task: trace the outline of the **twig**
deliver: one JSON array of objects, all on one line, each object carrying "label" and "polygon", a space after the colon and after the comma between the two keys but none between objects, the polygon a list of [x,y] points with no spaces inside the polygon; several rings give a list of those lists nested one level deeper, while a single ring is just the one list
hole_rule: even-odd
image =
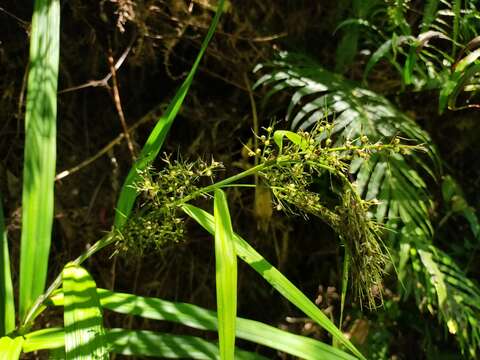
[{"label": "twig", "polygon": [[13,18],[14,19],[28,32],[28,29],[30,25],[30,23],[26,21],[21,19],[12,13],[6,10],[2,7],[0,7],[0,11]]},{"label": "twig", "polygon": [[[251,108],[253,124],[253,130],[255,135],[254,138],[254,146],[255,150],[259,147],[257,135],[259,134],[259,132],[258,115],[255,101],[253,92],[250,83],[247,73],[244,73],[244,80],[247,92],[248,92]],[[255,159],[255,166],[256,164],[257,166],[258,162],[257,156]]]},{"label": "twig", "polygon": [[[104,87],[109,88],[108,82],[112,76],[111,69],[108,74],[103,78],[99,80],[91,80],[83,84],[65,89],[58,92],[58,94],[61,94],[78,90],[85,88],[92,87]],[[131,42],[114,65],[115,70],[118,71],[126,59],[132,48],[133,44],[135,40],[135,35]]]},{"label": "twig", "polygon": [[132,157],[132,160],[135,161],[136,157],[135,151],[128,129],[124,113],[122,108],[116,73],[115,65],[111,49],[109,49],[109,54],[108,58],[110,69],[112,81],[112,87],[111,91],[115,106],[122,126],[127,143],[130,152]]}]

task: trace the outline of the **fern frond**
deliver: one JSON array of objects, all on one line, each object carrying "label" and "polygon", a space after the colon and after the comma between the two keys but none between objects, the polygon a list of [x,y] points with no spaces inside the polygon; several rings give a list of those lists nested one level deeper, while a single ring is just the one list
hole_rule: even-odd
[{"label": "fern frond", "polygon": [[388,100],[381,96],[320,67],[310,59],[301,56],[284,53],[278,61],[264,66],[268,72],[258,80],[257,86],[264,85],[272,89],[267,93],[266,100],[278,91],[289,90],[293,93],[288,106],[286,118],[293,129],[307,129],[326,117],[332,118],[334,127],[332,132],[336,135],[336,145],[342,145],[346,143],[358,144],[363,135],[373,142],[397,141],[395,137],[400,137],[424,145],[427,152],[427,157],[417,154],[409,154],[407,163],[405,156],[399,153],[394,155],[374,154],[367,162],[360,156],[351,161],[350,172],[357,177],[357,192],[368,200],[376,199],[380,202],[375,215],[378,221],[392,226],[400,220],[405,224],[413,223],[423,229],[426,235],[431,237],[433,233],[428,211],[431,206],[426,184],[419,172],[435,177],[441,167],[439,158],[428,134],[424,131],[410,118],[395,108]]},{"label": "fern frond", "polygon": [[[433,314],[437,308],[439,317],[444,322],[451,333],[455,334],[461,348],[471,355],[478,349],[480,338],[478,323],[480,304],[480,290],[455,264],[449,256],[432,245],[434,230],[430,215],[433,204],[427,185],[427,178],[436,179],[441,170],[441,161],[429,136],[417,123],[400,111],[385,98],[322,68],[312,60],[301,55],[282,53],[277,61],[257,67],[265,73],[258,81],[256,86],[266,86],[269,90],[264,98],[267,102],[275,93],[287,91],[291,96],[286,111],[286,119],[293,129],[307,129],[321,120],[330,119],[333,126],[334,141],[338,147],[347,144],[358,145],[365,136],[372,142],[397,142],[400,137],[405,141],[423,144],[427,154],[412,153],[372,154],[366,158],[361,156],[353,158],[350,164],[350,173],[356,177],[356,189],[359,195],[367,200],[378,199],[378,204],[372,214],[378,222],[395,231],[390,232],[390,247],[397,247],[399,277],[414,294],[420,307],[427,307]],[[414,282],[407,274],[417,274]]]}]

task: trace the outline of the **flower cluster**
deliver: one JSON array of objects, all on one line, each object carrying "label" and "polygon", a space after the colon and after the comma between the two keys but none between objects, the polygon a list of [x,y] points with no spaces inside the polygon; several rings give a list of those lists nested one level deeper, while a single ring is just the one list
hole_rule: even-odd
[{"label": "flower cluster", "polygon": [[185,236],[184,221],[178,215],[178,208],[184,198],[198,190],[203,178],[211,182],[216,171],[222,168],[222,164],[213,160],[209,162],[198,160],[193,162],[173,161],[168,156],[164,156],[165,167],[157,172],[150,168],[142,172],[139,181],[134,185],[136,190],[143,195],[143,201],[141,206],[122,229],[121,233],[122,241],[118,242],[117,249],[123,253],[134,253],[140,257],[147,251],[154,250],[160,250],[171,244],[179,243]]},{"label": "flower cluster", "polygon": [[[375,151],[404,151],[397,138],[391,144],[385,145],[378,143],[372,145],[366,135],[352,141],[348,141],[338,146],[332,143],[332,125],[324,123],[317,126],[310,132],[275,132],[270,128],[265,129],[267,133],[258,138],[264,145],[263,149],[250,150],[250,155],[260,157],[260,162],[267,165],[260,173],[265,183],[271,189],[277,210],[284,210],[294,213],[299,213],[306,217],[310,215],[320,218],[338,233],[351,259],[351,276],[355,294],[371,308],[376,307],[382,300],[382,282],[389,259],[379,236],[378,226],[367,214],[372,203],[364,200],[357,194],[348,174],[349,163],[354,158],[366,159]],[[337,195],[335,203],[331,199],[322,201],[320,195],[314,190],[313,185],[324,173],[329,175],[331,186]]]}]

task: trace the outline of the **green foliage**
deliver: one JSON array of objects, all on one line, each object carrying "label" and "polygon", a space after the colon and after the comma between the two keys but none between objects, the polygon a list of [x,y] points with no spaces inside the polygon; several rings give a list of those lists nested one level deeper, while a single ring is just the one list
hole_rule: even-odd
[{"label": "green foliage", "polygon": [[24,338],[20,336],[13,338],[6,336],[1,338],[0,339],[0,360],[15,360],[19,359],[22,351],[22,346],[24,342]]},{"label": "green foliage", "polygon": [[237,300],[237,265],[235,247],[233,240],[234,235],[229,211],[225,193],[221,189],[215,190],[214,206],[215,228],[215,248],[216,270],[216,284],[218,323],[219,344],[222,359],[229,360],[234,360],[235,329]]},{"label": "green foliage", "polygon": [[[479,312],[478,303],[466,301],[479,291],[478,286],[469,280],[450,257],[433,246],[434,226],[430,217],[433,199],[426,182],[438,179],[441,162],[429,136],[415,122],[399,111],[385,98],[325,70],[309,58],[283,53],[277,60],[259,67],[265,72],[256,84],[268,87],[267,99],[280,91],[289,91],[291,99],[286,110],[286,120],[295,128],[306,130],[313,126],[327,126],[322,123],[324,117],[330,117],[332,131],[318,138],[351,149],[365,141],[380,143],[399,144],[401,139],[422,144],[427,154],[411,153],[407,148],[396,152],[367,154],[361,151],[348,163],[350,174],[356,176],[355,191],[366,200],[378,203],[371,211],[377,222],[394,231],[390,233],[388,245],[398,260],[397,266],[399,278],[414,293],[421,310],[427,304],[431,314],[437,313],[448,329],[450,333],[455,334],[461,348],[473,357],[478,350],[478,334],[475,328]],[[411,274],[417,274],[414,281]],[[354,228],[350,224],[347,229]]]},{"label": "green foliage", "polygon": [[13,331],[15,327],[15,310],[13,290],[10,265],[10,260],[8,248],[7,233],[4,222],[3,205],[0,196],[0,266],[0,336],[3,336]]},{"label": "green foliage", "polygon": [[[184,359],[185,358],[205,360],[214,359],[220,359],[218,347],[215,344],[194,336],[174,335],[161,333],[145,330],[107,329],[104,340],[104,345],[108,345],[112,353],[130,356],[146,356],[160,358]],[[23,347],[23,351],[27,353],[39,350],[50,349],[50,356],[58,354],[60,359],[65,359],[62,355],[62,349],[66,337],[62,328],[49,328],[49,329],[33,332],[27,335]],[[262,356],[257,354],[237,349],[236,354],[238,359],[251,360],[262,360],[267,359]]]},{"label": "green foliage", "polygon": [[43,292],[46,281],[54,208],[54,183],[56,156],[56,133],[57,91],[60,39],[60,0],[35,0],[31,29],[30,56],[25,121],[25,146],[23,180],[21,252],[20,273],[19,316],[23,318],[34,301]]},{"label": "green foliage", "polygon": [[[285,111],[290,130],[276,130],[271,126],[256,136],[255,148],[247,151],[256,161],[244,171],[214,183],[213,174],[224,165],[214,161],[172,161],[166,156],[164,167],[156,172],[152,166],[187,95],[226,2],[221,0],[191,70],[155,126],[125,180],[119,196],[113,230],[65,268],[44,292],[51,236],[56,143],[56,120],[60,8],[58,0],[36,0],[31,29],[24,166],[19,303],[20,324],[15,329],[15,313],[9,255],[3,213],[0,206],[0,359],[19,359],[22,353],[48,349],[51,358],[82,359],[107,359],[110,353],[142,357],[210,359],[261,359],[265,357],[235,347],[236,337],[304,359],[366,359],[341,330],[349,281],[355,297],[372,309],[383,303],[384,277],[391,271],[393,259],[406,297],[412,293],[420,309],[438,316],[450,333],[455,335],[463,353],[474,358],[480,347],[480,288],[444,249],[433,241],[436,228],[433,188],[442,173],[442,163],[428,133],[384,97],[327,70],[305,56],[283,52],[276,60],[257,67],[263,74],[255,86],[268,88],[264,104],[275,94],[286,91],[291,98]],[[349,69],[363,46],[374,50],[364,69],[364,81],[385,57],[400,74],[403,91],[407,85],[417,90],[438,89],[440,111],[480,106],[464,99],[466,91],[476,94],[480,70],[477,5],[472,1],[426,1],[421,20],[411,20],[418,4],[408,0],[342,1],[338,7],[351,13],[337,28],[343,35],[337,50],[337,73]],[[257,186],[237,183],[253,174],[273,199],[272,205],[288,214],[319,217],[336,232],[345,251],[339,327],[297,287],[233,230],[226,194],[221,188]],[[180,243],[186,229],[181,211],[214,236],[217,312],[187,304],[98,289],[93,279],[80,264],[106,246],[116,243],[116,250],[138,256]],[[333,346],[253,320],[237,317],[237,256],[253,269],[281,295],[332,336]],[[201,330],[218,332],[219,344],[194,336],[166,334],[142,329],[104,329],[102,309],[154,320],[164,320]],[[442,190],[448,213],[438,226],[454,215],[465,217],[476,240],[480,237],[478,218],[451,177],[445,177]],[[31,330],[37,317],[51,306],[64,306],[64,327]],[[214,215],[190,204],[194,199],[210,199],[213,193]],[[387,357],[388,343],[371,345],[375,358]],[[318,180],[330,180],[330,188],[318,189]]]},{"label": "green foliage", "polygon": [[103,318],[96,290],[96,284],[86,270],[79,266],[72,264],[67,264],[62,273],[63,282],[64,306],[65,346],[65,351],[66,359],[80,360],[87,359],[108,359],[108,352],[104,341],[105,334],[103,326]]},{"label": "green foliage", "polygon": [[[112,292],[108,290],[98,289],[98,295],[103,308],[122,314],[140,316],[147,319],[169,321],[182,324],[197,329],[211,331],[218,331],[218,320],[217,313],[191,304],[168,301],[156,298],[146,297],[123,293]],[[309,360],[321,358],[330,359],[343,359],[350,360],[356,358],[341,350],[308,337],[296,335],[257,321],[236,317],[236,334],[237,338],[262,345],[296,356]],[[63,294],[59,292],[50,298],[52,305],[63,306]],[[28,343],[34,344],[30,336]]]},{"label": "green foliage", "polygon": [[148,138],[138,158],[130,170],[122,187],[117,204],[114,226],[120,229],[128,218],[133,207],[135,200],[138,195],[134,185],[139,178],[141,172],[149,167],[158,155],[161,149],[169,131],[180,109],[192,83],[196,72],[209,43],[213,36],[224,6],[225,0],[220,0],[214,17],[196,59],[187,76],[173,98],[165,112],[160,118]]},{"label": "green foliage", "polygon": [[[464,1],[454,0],[446,1],[432,0],[425,2],[423,9],[416,9],[410,1],[397,0],[389,2],[379,3],[373,1],[365,2],[377,5],[378,10],[361,17],[353,10],[351,14],[352,18],[343,23],[361,20],[368,23],[369,32],[364,32],[362,38],[357,40],[373,51],[364,71],[365,82],[372,69],[381,59],[386,58],[400,74],[404,85],[413,85],[415,90],[435,89],[439,91],[439,113],[444,112],[447,107],[452,110],[479,107],[470,100],[476,94],[479,72],[477,56],[473,55],[478,45],[478,23],[480,19],[480,12],[476,1]],[[411,14],[417,13],[422,10],[422,22],[413,22]],[[461,106],[456,103],[460,94],[470,94]],[[379,28],[388,30],[384,32],[377,31]],[[340,42],[339,51],[343,48]],[[462,65],[468,62],[468,67]]]},{"label": "green foliage", "polygon": [[[4,336],[0,342],[0,353],[8,358],[18,358],[21,352],[30,352],[43,349],[50,350],[52,358],[82,359],[87,358],[106,358],[110,352],[128,355],[174,358],[187,357],[199,359],[219,358],[224,359],[241,359],[262,359],[262,356],[235,349],[236,325],[236,255],[244,258],[283,294],[319,323],[336,339],[360,359],[364,358],[333,323],[277,270],[272,267],[243,240],[234,235],[224,193],[219,189],[268,167],[271,163],[265,163],[227,179],[202,188],[197,183],[202,176],[210,177],[220,164],[215,162],[208,164],[200,161],[194,164],[172,163],[167,159],[167,169],[153,176],[150,164],[157,156],[192,82],[200,61],[217,25],[223,5],[221,1],[199,54],[188,76],[150,135],[138,159],[130,171],[120,195],[114,229],[66,267],[43,294],[53,215],[53,174],[55,162],[55,125],[56,87],[58,67],[58,27],[59,11],[58,2],[47,2],[52,7],[46,7],[42,0],[36,2],[32,35],[32,53],[27,111],[27,138],[24,180],[24,201],[31,200],[24,208],[24,221],[22,230],[22,267],[23,289],[20,293],[22,323],[17,330],[23,336],[13,339]],[[214,225],[217,266],[217,289],[218,315],[207,311],[208,317],[219,317],[205,328],[219,330],[220,350],[216,345],[196,337],[165,334],[142,330],[104,329],[101,306],[94,280],[80,264],[101,249],[117,241],[120,249],[138,246],[142,252],[153,247],[159,249],[165,245],[166,238],[174,234],[173,243],[180,239],[183,231],[175,212],[181,207],[185,211],[186,202],[215,191],[215,218],[193,207],[189,208],[191,216],[206,226]],[[339,358],[350,359],[355,358],[343,351],[304,337],[290,334],[263,324],[244,319],[239,321],[240,337],[311,359],[321,356],[328,359]],[[47,308],[47,301],[63,283],[64,328],[49,328],[30,332],[35,320]],[[147,204],[129,219],[138,192],[143,192]],[[32,223],[27,216],[40,204],[46,212]],[[40,257],[39,264],[27,262],[27,255]],[[40,232],[40,241],[31,242],[35,239],[32,235],[36,231]],[[54,25],[55,32],[48,33],[46,25]],[[35,90],[42,96],[35,102]],[[40,79],[38,74],[47,74],[48,78]],[[2,264],[5,268],[9,264],[2,257]],[[177,313],[177,319],[188,314]],[[42,186],[34,186],[39,178]],[[47,42],[41,41],[47,32]],[[134,314],[138,309],[132,309],[128,314]],[[35,245],[41,245],[40,250],[35,250]],[[55,47],[47,52],[49,46]],[[5,328],[10,325],[5,321]]]},{"label": "green foliage", "polygon": [[[238,256],[256,271],[282,295],[331,334],[333,338],[342,344],[360,359],[364,359],[363,355],[357,350],[354,346],[330,320],[324,313],[320,311],[316,305],[312,303],[309,299],[282,274],[249,245],[246,241],[239,236],[234,234],[235,248]],[[196,207],[186,204],[182,208],[185,212],[202,226],[206,230],[211,234],[215,234],[214,218],[212,215]]]}]

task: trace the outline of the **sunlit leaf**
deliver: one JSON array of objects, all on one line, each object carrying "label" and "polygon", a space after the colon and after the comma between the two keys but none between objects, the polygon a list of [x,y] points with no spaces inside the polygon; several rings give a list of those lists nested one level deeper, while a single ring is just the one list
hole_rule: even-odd
[{"label": "sunlit leaf", "polygon": [[0,196],[0,336],[7,334],[14,330],[15,326],[15,311],[13,290],[10,265],[10,261],[7,238],[7,232],[5,227],[3,209],[3,205]]},{"label": "sunlit leaf", "polygon": [[86,270],[79,266],[75,265],[67,265],[64,269],[62,275],[63,281],[64,303],[65,348],[66,359],[79,360],[86,359],[108,359],[108,350],[106,346],[104,337],[103,318],[97,294],[96,284]]},{"label": "sunlit leaf", "polygon": [[[97,289],[102,308],[126,315],[135,315],[154,320],[172,321],[180,324],[202,330],[217,331],[218,327],[217,313],[191,304],[168,301],[156,298],[146,297],[130,294],[114,292],[103,289]],[[272,326],[253,320],[237,317],[236,324],[236,337],[245,340],[272,348],[282,352],[308,360],[324,359],[329,360],[339,359],[352,360],[357,358],[339,349],[310,338],[289,333]],[[50,299],[54,306],[63,306],[63,294],[59,292]]]},{"label": "sunlit leaf", "polygon": [[[105,345],[109,347],[113,353],[130,356],[145,356],[163,358],[184,358],[205,360],[220,359],[219,351],[216,344],[206,341],[198,337],[167,334],[144,330],[110,329],[106,329],[106,334],[104,339]],[[36,331],[26,336],[24,351],[29,352],[48,349],[53,351],[54,353],[61,354],[63,349],[65,336],[63,328],[52,328],[44,330]],[[266,360],[266,358],[258,354],[236,349],[236,359],[245,360]],[[93,355],[90,359],[94,359]]]},{"label": "sunlit leaf", "polygon": [[218,318],[218,329],[221,358],[223,360],[234,360],[235,331],[236,312],[237,294],[237,265],[235,247],[233,240],[234,235],[233,231],[225,193],[221,190],[215,190],[214,206],[215,228],[215,243],[217,306]]},{"label": "sunlit leaf", "polygon": [[15,360],[19,359],[22,351],[22,346],[24,341],[23,337],[20,336],[15,338],[5,337],[0,338],[0,360]]},{"label": "sunlit leaf", "polygon": [[35,0],[30,36],[30,54],[25,123],[25,146],[23,178],[21,253],[20,270],[20,288],[19,307],[20,317],[23,318],[35,299],[43,292],[46,281],[54,207],[54,183],[56,156],[56,133],[57,91],[60,39],[60,0]]},{"label": "sunlit leaf", "polygon": [[[235,234],[234,237],[236,251],[238,256],[256,271],[282,295],[331,334],[338,342],[342,344],[358,357],[364,360],[364,357],[322,311],[314,304],[280,272],[269,263],[244,240],[239,236]],[[210,233],[214,235],[215,229],[214,217],[203,210],[191,205],[182,205],[183,211],[196,221],[206,230]]]},{"label": "sunlit leaf", "polygon": [[165,112],[159,119],[156,125],[150,134],[137,160],[132,166],[122,187],[117,204],[115,219],[115,225],[118,229],[123,225],[129,216],[137,195],[136,189],[132,185],[138,180],[141,171],[147,168],[155,159],[159,153],[170,129],[178,113],[189,90],[201,60],[214,33],[222,12],[225,0],[220,0],[217,7],[216,13],[209,28],[196,59],[186,78],[176,93]]}]

